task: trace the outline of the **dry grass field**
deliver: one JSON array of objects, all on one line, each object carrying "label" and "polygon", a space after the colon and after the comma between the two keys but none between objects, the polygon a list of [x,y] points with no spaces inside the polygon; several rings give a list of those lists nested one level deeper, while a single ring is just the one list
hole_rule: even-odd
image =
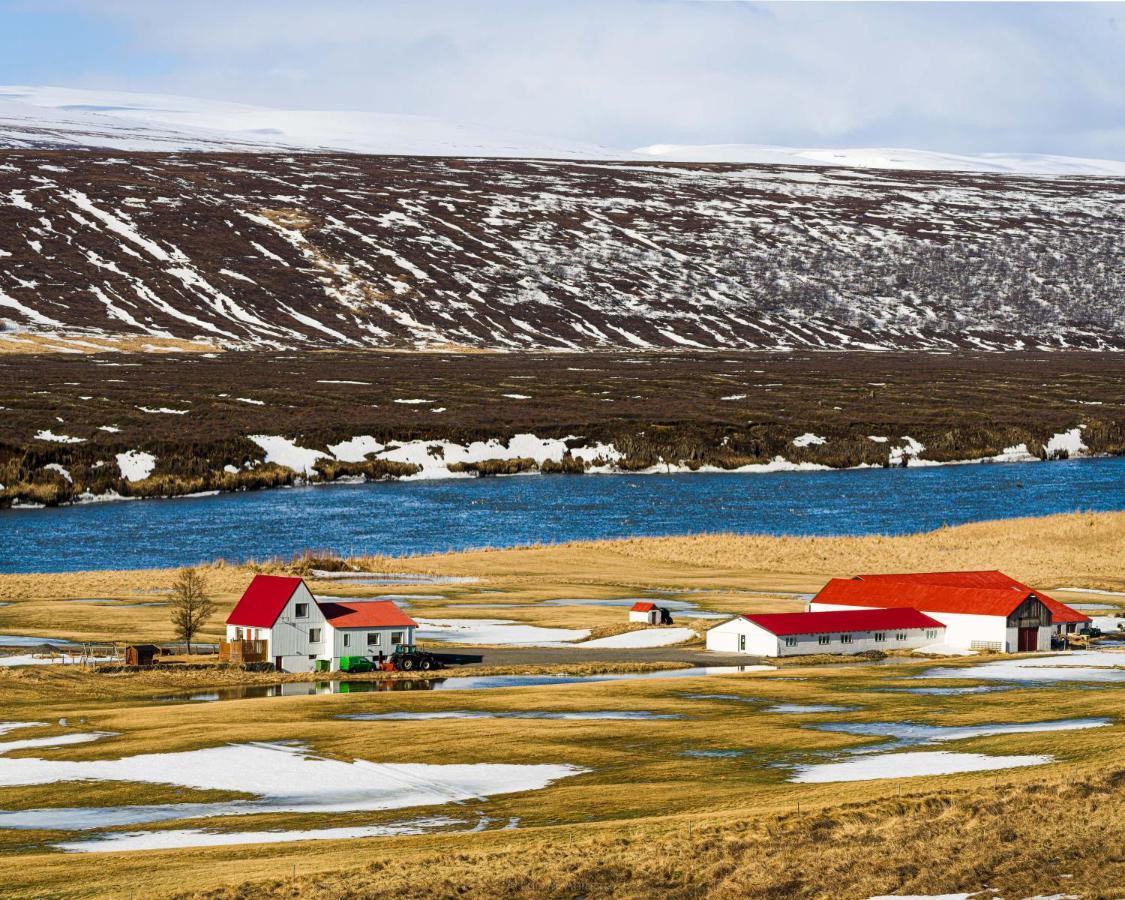
[{"label": "dry grass field", "polygon": [[[973,659],[941,662],[966,668],[964,681],[918,678],[934,661],[899,659],[890,665],[788,666],[773,671],[459,691],[392,691],[198,702],[156,702],[158,696],[239,679],[221,673],[101,674],[59,667],[0,669],[1,720],[50,723],[0,741],[97,731],[108,735],[90,743],[0,751],[0,773],[7,759],[101,760],[265,742],[297,741],[330,760],[423,764],[566,764],[583,770],[544,788],[377,812],[273,812],[102,828],[96,834],[202,828],[215,833],[370,826],[441,815],[455,820],[426,834],[87,854],[60,851],[55,844],[85,836],[65,829],[0,829],[0,895],[47,897],[201,896],[210,898],[461,897],[840,897],[995,890],[1005,897],[1063,894],[1117,898],[1125,881],[1125,681],[1027,684],[976,694],[915,694],[904,687],[974,685]],[[826,576],[872,570],[997,567],[1043,588],[1068,586],[1123,590],[1125,513],[985,523],[903,538],[813,539],[706,537],[589,543],[362,562],[375,571],[471,576],[475,582],[385,587],[311,578],[314,592],[345,595],[414,594],[413,615],[504,618],[544,626],[614,629],[624,617],[622,609],[541,601],[632,597],[662,589],[714,612],[800,608],[793,594],[817,589]],[[117,639],[168,638],[166,607],[122,606],[121,601],[159,599],[174,571],[0,575],[0,632]],[[985,735],[917,748],[994,755],[1049,754],[1048,764],[962,774],[894,778],[894,758],[888,757],[885,779],[832,783],[791,783],[792,766],[841,759],[878,739],[813,728],[828,723],[916,723],[947,726],[1036,722],[1090,717],[1108,718],[1109,724],[1085,730]],[[247,795],[213,788],[98,781],[0,787],[0,810],[221,801]],[[677,718],[348,720],[342,714],[643,712]],[[205,571],[221,607],[210,636],[255,570],[303,570],[308,564],[274,562],[243,568],[216,564]],[[772,712],[778,703],[844,707],[840,710]],[[1109,593],[1088,596],[1114,605],[1125,599]]]}]

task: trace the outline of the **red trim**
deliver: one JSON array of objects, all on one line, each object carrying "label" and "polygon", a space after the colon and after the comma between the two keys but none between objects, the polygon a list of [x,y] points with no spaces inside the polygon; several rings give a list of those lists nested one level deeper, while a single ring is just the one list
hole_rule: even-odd
[{"label": "red trim", "polygon": [[741,617],[778,636],[883,630],[944,628],[943,624],[914,608],[904,608],[834,611],[748,615]]}]

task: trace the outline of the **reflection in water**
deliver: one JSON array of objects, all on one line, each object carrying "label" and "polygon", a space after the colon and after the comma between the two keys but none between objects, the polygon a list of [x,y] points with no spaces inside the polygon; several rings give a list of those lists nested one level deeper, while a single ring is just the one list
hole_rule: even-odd
[{"label": "reflection in water", "polygon": [[772,670],[773,666],[742,666],[712,666],[633,673],[617,673],[582,676],[565,674],[537,675],[458,676],[423,679],[388,679],[353,681],[290,682],[267,685],[238,685],[211,690],[154,697],[154,702],[171,703],[238,700],[258,698],[389,691],[465,690],[645,679],[690,677]]}]

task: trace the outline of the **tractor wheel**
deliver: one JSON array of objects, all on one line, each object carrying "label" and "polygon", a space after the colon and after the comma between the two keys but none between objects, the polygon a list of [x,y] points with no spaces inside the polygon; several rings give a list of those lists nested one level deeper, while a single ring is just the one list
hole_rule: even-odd
[{"label": "tractor wheel", "polygon": [[419,668],[424,671],[428,671],[433,668],[433,663],[428,659],[424,659],[419,663]]},{"label": "tractor wheel", "polygon": [[400,663],[402,670],[407,671],[413,670],[415,666],[415,662],[413,658],[409,657],[405,657]]}]

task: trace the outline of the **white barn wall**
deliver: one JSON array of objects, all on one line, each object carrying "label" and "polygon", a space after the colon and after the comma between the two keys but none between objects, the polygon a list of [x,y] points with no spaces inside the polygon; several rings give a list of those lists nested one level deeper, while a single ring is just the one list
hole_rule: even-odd
[{"label": "white barn wall", "polygon": [[[985,641],[997,644],[1001,650],[1006,650],[1015,639],[1015,629],[1011,629],[1013,637],[1009,638],[1006,616],[995,616],[938,612],[927,610],[920,611],[942,623],[947,629],[942,643],[952,647],[971,649],[972,641]],[[877,609],[881,607],[852,606],[836,604],[820,603],[814,601],[809,603],[809,611],[847,610],[852,611]]]},{"label": "white barn wall", "polygon": [[[916,649],[933,643],[947,643],[944,629],[908,628],[836,632],[829,633],[829,644],[820,643],[820,633],[787,636],[797,638],[796,646],[787,646],[785,636],[778,636],[751,621],[738,617],[708,630],[706,637],[706,649],[717,652],[743,652],[750,655],[765,656],[792,656],[824,653],[839,654],[854,654],[875,650],[886,652],[895,649]],[[840,640],[841,633],[849,634],[853,640],[847,643]],[[887,636],[884,641],[875,641],[876,630]],[[745,650],[741,649],[740,636],[745,636]],[[897,640],[897,634],[905,634],[905,640]],[[937,635],[929,636],[929,631],[936,631]]]}]

